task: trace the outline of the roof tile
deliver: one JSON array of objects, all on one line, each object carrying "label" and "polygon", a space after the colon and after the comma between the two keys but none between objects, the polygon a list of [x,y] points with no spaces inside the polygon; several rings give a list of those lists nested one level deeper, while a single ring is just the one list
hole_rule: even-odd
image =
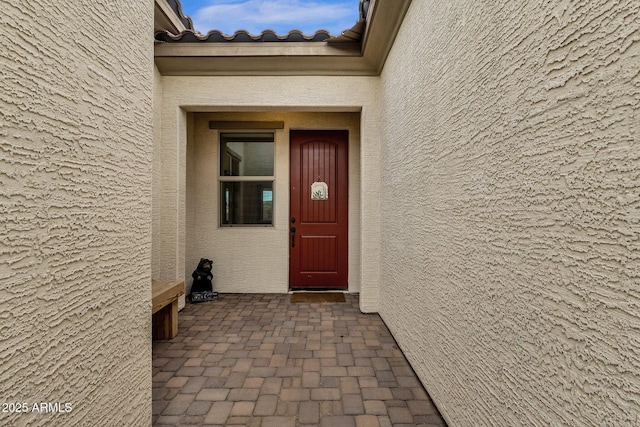
[{"label": "roof tile", "polygon": [[204,42],[212,43],[235,42],[320,42],[328,40],[331,36],[327,30],[319,30],[315,33],[309,36],[305,35],[299,30],[292,30],[287,34],[283,36],[277,34],[272,30],[266,30],[258,35],[253,35],[245,30],[236,31],[233,35],[226,35],[217,30],[213,30],[204,35],[193,30],[187,30],[175,35],[165,30],[156,31],[155,38],[158,41],[172,43],[197,43]]},{"label": "roof tile", "polygon": [[357,43],[362,41],[370,0],[360,0],[359,10],[360,18],[353,27],[342,32],[340,36],[333,37],[327,30],[319,30],[311,35],[306,35],[300,30],[291,30],[285,35],[280,35],[269,29],[263,31],[257,35],[253,35],[245,30],[238,30],[232,35],[227,35],[218,30],[212,30],[205,34],[195,31],[191,19],[183,14],[179,0],[167,0],[177,15],[188,29],[178,34],[173,34],[166,30],[160,30],[155,32],[155,40],[159,42],[174,43],[215,43],[238,42],[306,42]]}]

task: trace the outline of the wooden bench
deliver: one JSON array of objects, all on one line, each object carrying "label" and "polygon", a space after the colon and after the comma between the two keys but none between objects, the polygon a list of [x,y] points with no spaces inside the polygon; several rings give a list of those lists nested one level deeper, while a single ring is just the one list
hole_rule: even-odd
[{"label": "wooden bench", "polygon": [[185,293],[185,285],[183,280],[169,281],[164,281],[152,280],[152,333],[153,339],[164,340],[174,338],[178,331],[178,298]]}]

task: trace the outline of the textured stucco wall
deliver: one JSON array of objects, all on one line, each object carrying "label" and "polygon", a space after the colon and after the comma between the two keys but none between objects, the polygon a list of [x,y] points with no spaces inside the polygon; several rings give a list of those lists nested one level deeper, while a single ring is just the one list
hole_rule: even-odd
[{"label": "textured stucco wall", "polygon": [[[162,84],[163,78],[156,66],[154,66],[153,111],[154,115],[153,128],[154,132],[153,137],[152,185],[153,190],[152,193],[152,277],[156,279],[162,279],[161,257],[160,253],[162,245],[161,242],[161,220],[162,216],[160,191],[162,178],[162,163],[160,154],[162,141],[161,137],[162,95],[163,95]],[[170,280],[176,277],[169,277]]]},{"label": "textured stucco wall", "polygon": [[[152,37],[153,2],[110,1],[106,2],[11,1],[3,1],[0,22],[3,32],[0,44],[0,326],[0,404],[26,403],[29,413],[15,413],[16,406],[1,406],[0,425],[32,426],[57,425],[143,426],[151,423],[151,337],[150,314],[152,101],[153,50]],[[46,409],[64,413],[37,413],[32,404],[51,403]]]},{"label": "textured stucco wall", "polygon": [[[187,247],[186,251],[187,287],[193,282],[190,275],[201,257],[208,257],[214,260],[214,286],[217,291],[231,293],[288,293],[290,228],[289,215],[289,135],[290,129],[344,129],[349,131],[349,292],[360,292],[360,182],[359,113],[322,113],[248,112],[244,113],[195,113],[193,139],[189,142],[187,150]],[[273,227],[219,227],[219,184],[217,180],[219,159],[219,131],[209,129],[209,120],[234,121],[250,120],[283,121],[286,128],[275,131],[274,222]]]},{"label": "textured stucco wall", "polygon": [[382,216],[381,313],[451,426],[516,426],[520,425],[637,426],[640,422],[640,4],[637,0],[532,2],[413,1],[382,75]]},{"label": "textured stucco wall", "polygon": [[273,111],[308,112],[360,112],[360,190],[363,195],[360,201],[360,228],[368,232],[360,234],[359,251],[361,261],[359,271],[354,272],[359,283],[361,309],[366,312],[377,311],[379,292],[379,197],[377,191],[370,190],[380,188],[379,147],[380,134],[378,78],[372,77],[268,76],[212,77],[187,77],[163,76],[162,128],[162,145],[160,153],[162,165],[161,185],[157,190],[161,193],[160,269],[163,277],[189,278],[195,266],[193,262],[199,255],[190,255],[187,263],[187,248],[191,243],[186,227],[189,208],[186,203],[187,163],[187,138],[194,134],[187,131],[192,125],[193,115],[186,112],[250,112]]}]

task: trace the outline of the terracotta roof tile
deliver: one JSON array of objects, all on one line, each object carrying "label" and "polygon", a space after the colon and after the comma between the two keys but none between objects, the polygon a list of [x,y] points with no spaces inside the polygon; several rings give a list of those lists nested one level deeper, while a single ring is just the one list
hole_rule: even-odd
[{"label": "terracotta roof tile", "polygon": [[184,26],[188,29],[193,30],[194,26],[191,18],[187,16],[183,13],[181,4],[179,0],[166,0],[169,5],[176,15],[182,22]]},{"label": "terracotta roof tile", "polygon": [[360,0],[359,11],[360,18],[353,27],[344,31],[338,36],[331,36],[327,30],[319,30],[311,35],[305,35],[301,30],[291,30],[285,35],[279,35],[272,30],[265,30],[255,36],[244,30],[237,31],[232,35],[227,35],[218,30],[213,30],[204,35],[194,30],[192,20],[183,14],[179,0],[167,0],[176,14],[188,28],[177,35],[165,30],[160,30],[155,33],[155,40],[159,42],[174,43],[215,43],[238,42],[318,42],[339,43],[357,43],[362,42],[370,0]]},{"label": "terracotta roof tile", "polygon": [[258,35],[253,35],[244,30],[237,31],[232,35],[226,35],[217,30],[213,30],[204,35],[193,30],[186,30],[176,35],[172,34],[166,30],[156,31],[155,38],[158,41],[173,43],[194,43],[207,42],[212,43],[235,42],[318,42],[327,41],[331,36],[327,30],[320,30],[309,36],[305,35],[299,30],[292,30],[287,34],[282,36],[277,34],[272,30],[266,30]]}]

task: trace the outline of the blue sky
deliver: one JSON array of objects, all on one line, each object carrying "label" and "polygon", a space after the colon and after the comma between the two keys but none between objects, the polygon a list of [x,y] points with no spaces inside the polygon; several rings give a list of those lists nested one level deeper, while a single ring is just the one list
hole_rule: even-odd
[{"label": "blue sky", "polygon": [[181,0],[183,12],[192,19],[196,30],[204,34],[214,29],[229,35],[240,29],[246,30],[252,34],[259,34],[266,29],[272,29],[278,34],[284,35],[293,29],[302,30],[304,34],[310,35],[321,29],[327,30],[333,35],[338,35],[344,30],[352,27],[358,19],[359,0]]}]

